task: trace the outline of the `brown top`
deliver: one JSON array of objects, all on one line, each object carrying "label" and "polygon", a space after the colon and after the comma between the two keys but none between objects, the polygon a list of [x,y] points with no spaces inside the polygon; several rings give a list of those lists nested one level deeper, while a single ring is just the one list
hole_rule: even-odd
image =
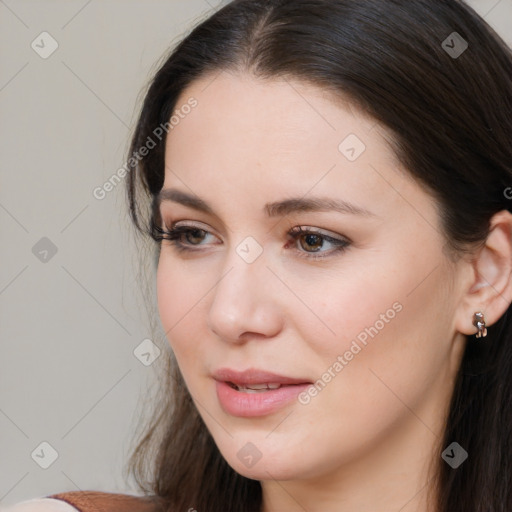
[{"label": "brown top", "polygon": [[46,496],[47,498],[58,499],[66,502],[82,512],[160,512],[164,510],[157,505],[157,498],[149,496],[136,496],[125,494],[101,492],[102,491],[70,491]]}]

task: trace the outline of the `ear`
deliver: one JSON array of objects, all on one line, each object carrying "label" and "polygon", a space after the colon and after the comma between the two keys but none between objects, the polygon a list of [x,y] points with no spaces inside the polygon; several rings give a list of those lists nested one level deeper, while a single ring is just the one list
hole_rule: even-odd
[{"label": "ear", "polygon": [[512,214],[505,209],[492,216],[490,223],[490,231],[484,246],[480,248],[471,260],[469,278],[465,283],[463,291],[464,295],[460,304],[455,325],[456,329],[463,334],[472,335],[479,331],[473,324],[474,313],[481,311],[484,315],[486,326],[491,325],[498,321],[508,308],[512,300]]}]

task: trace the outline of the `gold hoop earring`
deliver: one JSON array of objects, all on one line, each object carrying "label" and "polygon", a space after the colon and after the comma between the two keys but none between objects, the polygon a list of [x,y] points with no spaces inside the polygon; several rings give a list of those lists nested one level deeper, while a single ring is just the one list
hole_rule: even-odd
[{"label": "gold hoop earring", "polygon": [[473,325],[479,330],[476,334],[476,338],[481,338],[486,336],[487,334],[487,330],[485,322],[484,315],[482,312],[477,312],[474,314]]}]

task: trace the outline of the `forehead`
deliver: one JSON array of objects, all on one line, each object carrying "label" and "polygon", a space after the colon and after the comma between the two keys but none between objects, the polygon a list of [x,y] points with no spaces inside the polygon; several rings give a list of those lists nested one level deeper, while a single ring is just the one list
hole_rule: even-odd
[{"label": "forehead", "polygon": [[[289,79],[260,79],[248,74],[235,74],[224,71],[195,80],[181,95],[176,103],[171,130],[167,138],[166,160],[180,160],[193,158],[196,162],[206,158],[221,163],[233,162],[236,158],[259,160],[250,164],[270,164],[269,159],[280,165],[285,159],[316,158],[321,151],[334,161],[344,154],[341,150],[351,148],[340,148],[340,144],[348,138],[358,154],[364,151],[378,152],[381,161],[385,159],[396,166],[398,163],[386,140],[390,138],[375,120],[353,106],[343,97],[311,84]],[[192,110],[188,105],[192,100],[196,105]]]},{"label": "forehead", "polygon": [[353,106],[349,100],[340,94],[335,94],[329,90],[296,79],[284,78],[260,79],[248,74],[223,71],[214,74],[209,74],[195,81],[183,91],[176,103],[176,112],[192,98],[197,99],[197,106],[194,110],[194,116],[186,123],[190,128],[199,129],[198,124],[214,126],[221,132],[232,131],[238,127],[244,128],[243,133],[257,134],[261,137],[268,135],[273,138],[278,137],[281,142],[289,135],[295,140],[301,136],[311,138],[314,133],[331,135],[353,129],[362,134],[371,130],[377,126],[376,121],[365,113]]},{"label": "forehead", "polygon": [[[309,193],[341,195],[350,200],[368,205],[379,199],[382,208],[389,207],[404,186],[412,187],[412,179],[401,168],[389,144],[391,137],[374,119],[359,110],[343,98],[311,84],[289,79],[262,80],[249,75],[228,73],[224,71],[195,81],[179,96],[175,110],[179,121],[168,134],[166,142],[166,171],[164,187],[179,185],[202,198],[240,196],[260,209],[261,198],[265,196],[265,201],[282,199],[284,190],[288,196],[302,196]],[[193,109],[180,109],[192,100],[197,104]]]}]

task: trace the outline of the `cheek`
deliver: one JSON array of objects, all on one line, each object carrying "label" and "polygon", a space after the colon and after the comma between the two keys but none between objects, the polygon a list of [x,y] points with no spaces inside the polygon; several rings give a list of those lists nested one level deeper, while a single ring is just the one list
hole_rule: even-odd
[{"label": "cheek", "polygon": [[184,314],[183,308],[184,306],[183,301],[179,301],[178,298],[183,292],[183,284],[179,279],[178,273],[175,273],[163,263],[161,257],[158,265],[156,281],[158,309],[162,325],[167,335],[168,335],[180,317],[180,313]]},{"label": "cheek", "polygon": [[[296,306],[297,313],[289,312],[299,324],[302,336],[315,353],[324,359],[324,365],[328,360],[335,361],[337,356],[351,349],[355,340],[363,348],[376,336],[389,329],[389,325],[397,321],[402,307],[404,285],[400,280],[394,279],[389,267],[384,262],[374,263],[372,270],[362,265],[358,268],[351,267],[351,271],[342,271],[328,276],[328,278],[304,280],[300,286],[296,282],[295,289],[298,296],[307,298],[307,304],[311,310],[306,315],[300,305]],[[378,268],[384,268],[388,271],[379,273]]]},{"label": "cheek", "polygon": [[[417,254],[414,260],[403,261],[399,254],[389,252],[380,258],[374,258],[371,266],[362,263],[350,265],[350,272],[343,271],[327,280],[315,289],[314,285],[304,281],[304,287],[298,294],[308,298],[308,304],[321,321],[305,321],[302,325],[303,336],[314,353],[320,356],[325,371],[331,370],[338,374],[350,375],[350,382],[356,382],[354,392],[359,395],[363,389],[376,388],[377,377],[371,373],[370,369],[380,369],[392,382],[403,377],[403,381],[407,382],[406,374],[414,380],[414,371],[429,371],[431,366],[442,357],[442,350],[436,345],[445,345],[446,338],[436,334],[436,329],[448,331],[448,323],[442,319],[447,320],[450,314],[448,290],[446,283],[446,271],[441,265],[434,273],[428,275],[440,260],[440,254]],[[335,369],[331,368],[340,356],[344,359]]]},{"label": "cheek", "polygon": [[[394,274],[352,276],[344,282],[343,290],[329,289],[326,301],[318,301],[318,306],[323,305],[323,318],[337,334],[321,341],[310,329],[308,339],[314,344],[313,352],[322,354],[322,366],[319,371],[318,394],[309,401],[317,414],[326,421],[351,417],[351,423],[342,422],[344,428],[350,429],[350,435],[358,438],[370,429],[388,427],[411,408],[424,406],[429,394],[446,369],[446,362],[449,357],[449,334],[453,313],[446,276],[440,268],[418,286],[419,268],[424,268],[426,276],[436,263],[418,261],[416,265],[404,266]],[[382,266],[392,271],[391,266]]]},{"label": "cheek", "polygon": [[[304,347],[305,359],[316,374],[315,391],[299,404],[295,429],[291,421],[286,426],[289,431],[302,431],[309,441],[303,457],[318,458],[327,466],[336,466],[344,456],[347,460],[375,450],[392,431],[399,429],[399,425],[413,425],[422,421],[428,426],[420,425],[429,435],[428,428],[433,428],[440,413],[439,404],[434,397],[443,384],[449,347],[448,339],[452,312],[449,303],[449,291],[442,273],[433,274],[418,287],[418,268],[401,268],[400,278],[357,276],[338,281],[345,286],[325,288],[325,295],[310,304],[322,312],[321,317],[337,334],[326,337],[318,335],[318,323],[302,324],[302,338],[308,342]],[[279,461],[279,444],[276,439],[275,451],[277,468]],[[292,463],[300,464],[298,459]],[[281,428],[285,431],[285,422]]]},{"label": "cheek", "polygon": [[[183,353],[198,351],[198,344],[202,338],[196,332],[201,323],[197,321],[199,315],[201,315],[202,301],[206,292],[199,282],[195,282],[193,277],[186,273],[180,265],[172,262],[163,256],[158,265],[156,281],[158,309],[162,326],[169,342],[179,361]],[[191,339],[195,343],[190,343]]]}]

